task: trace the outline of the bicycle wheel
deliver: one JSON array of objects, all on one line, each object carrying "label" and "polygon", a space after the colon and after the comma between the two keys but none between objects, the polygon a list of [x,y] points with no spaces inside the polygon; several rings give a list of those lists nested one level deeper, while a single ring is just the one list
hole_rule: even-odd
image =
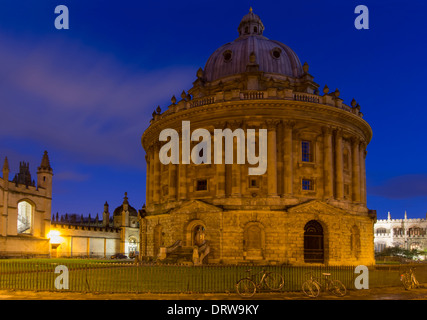
[{"label": "bicycle wheel", "polygon": [[268,288],[272,290],[277,291],[283,288],[284,284],[284,280],[283,276],[277,273],[268,273],[265,278],[265,280],[264,280]]},{"label": "bicycle wheel", "polygon": [[415,276],[416,275],[412,275],[412,284],[413,288],[417,288],[419,287],[419,283]]},{"label": "bicycle wheel", "polygon": [[238,294],[242,297],[247,298],[251,297],[255,294],[256,290],[256,285],[252,280],[248,279],[242,279],[238,281],[236,285],[236,290]]},{"label": "bicycle wheel", "polygon": [[401,280],[403,285],[405,289],[406,290],[410,290],[412,288],[412,284],[411,277],[409,274],[405,273],[401,275]]},{"label": "bicycle wheel", "polygon": [[329,286],[329,291],[335,295],[338,296],[342,297],[343,296],[346,294],[346,288],[343,283],[339,280],[332,280]]},{"label": "bicycle wheel", "polygon": [[308,280],[304,282],[302,286],[302,291],[305,292],[303,293],[309,297],[314,298],[315,298],[319,295],[320,291],[320,289],[319,285],[315,282],[311,280]]}]

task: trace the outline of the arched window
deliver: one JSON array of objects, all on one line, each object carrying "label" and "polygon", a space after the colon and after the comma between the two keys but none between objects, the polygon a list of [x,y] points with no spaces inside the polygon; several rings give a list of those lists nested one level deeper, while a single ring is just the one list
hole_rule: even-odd
[{"label": "arched window", "polygon": [[250,260],[260,260],[265,259],[264,252],[265,254],[265,238],[264,227],[261,223],[257,222],[250,222],[245,225],[243,232],[243,250],[244,258]]},{"label": "arched window", "polygon": [[411,243],[410,246],[410,250],[419,250],[423,247],[419,244],[421,243],[415,242],[413,243]]},{"label": "arched window", "polygon": [[130,237],[129,240],[129,253],[135,253],[137,250],[137,241],[134,237]]},{"label": "arched window", "polygon": [[358,258],[360,254],[360,232],[358,227],[357,226],[353,226],[351,229],[350,244],[350,250],[353,256],[353,257]]},{"label": "arched window", "polygon": [[155,257],[159,254],[160,248],[163,244],[163,236],[162,229],[163,229],[161,225],[156,225],[154,229],[153,238],[153,254]]},{"label": "arched window", "polygon": [[404,231],[403,228],[394,228],[393,231],[393,235],[396,236],[402,236],[404,235]]},{"label": "arched window", "polygon": [[377,235],[380,234],[385,234],[387,233],[387,229],[385,228],[381,228],[383,227],[376,229],[376,233]]},{"label": "arched window", "polygon": [[305,225],[304,230],[304,261],[307,263],[324,263],[324,240],[323,229],[319,222],[315,221],[316,220],[311,220]]},{"label": "arched window", "polygon": [[200,225],[197,225],[193,230],[193,245],[200,246],[204,244],[205,242],[205,230],[204,226]]},{"label": "arched window", "polygon": [[22,201],[18,203],[17,232],[19,234],[31,234],[32,232],[33,207],[29,202],[26,201]]},{"label": "arched window", "polygon": [[246,251],[247,250],[256,249],[261,249],[262,247],[262,236],[261,232],[262,232],[260,227],[256,225],[251,225],[246,229],[244,242]]}]

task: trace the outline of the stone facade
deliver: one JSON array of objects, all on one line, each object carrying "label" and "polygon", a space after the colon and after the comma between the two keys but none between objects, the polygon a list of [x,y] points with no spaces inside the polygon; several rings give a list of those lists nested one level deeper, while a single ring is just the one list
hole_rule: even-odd
[{"label": "stone facade", "polygon": [[405,211],[404,219],[392,219],[389,211],[387,219],[380,219],[375,223],[374,228],[375,237],[374,240],[376,252],[380,252],[389,247],[398,247],[409,250],[414,249],[423,250],[427,250],[427,219],[416,218],[414,219],[408,219]]},{"label": "stone facade", "polygon": [[59,257],[78,257],[101,258],[109,258],[117,253],[121,253],[127,255],[136,254],[139,250],[139,234],[138,211],[129,204],[126,192],[123,204],[115,209],[110,217],[109,206],[107,202],[105,203],[102,221],[98,216],[94,219],[76,215],[67,215],[61,219],[57,216],[52,217],[52,229],[57,235],[54,240],[50,239],[53,247],[52,256]]},{"label": "stone facade", "polygon": [[90,257],[107,258],[117,253],[127,254],[139,252],[139,234],[138,211],[129,205],[128,199],[126,194],[122,205],[116,208],[110,218],[109,205],[105,203],[102,220],[81,217],[77,219],[75,215],[66,216],[61,219],[57,216],[51,216],[52,186],[53,171],[50,164],[46,151],[37,172],[37,184],[32,180],[28,162],[20,163],[20,170],[10,182],[9,179],[9,163],[6,157],[3,166],[3,176],[0,180],[0,257]]},{"label": "stone facade", "polygon": [[[164,113],[159,106],[155,111],[149,127],[142,136],[142,144],[146,152],[147,169],[146,208],[141,220],[141,255],[154,257],[180,240],[183,248],[196,248],[203,245],[197,241],[203,231],[203,243],[209,243],[210,250],[205,260],[210,263],[240,263],[247,262],[296,264],[300,265],[317,263],[330,265],[357,264],[374,264],[373,225],[377,214],[366,207],[366,179],[365,166],[366,148],[372,136],[371,128],[363,118],[359,105],[353,100],[350,106],[343,103],[338,90],[330,93],[326,85],[321,96],[306,63],[302,66],[295,53],[285,45],[263,37],[264,24],[252,11],[240,22],[238,38],[215,51],[203,69],[198,70],[197,79],[188,93],[183,91],[180,102],[174,97]],[[159,152],[165,144],[158,141],[163,129],[173,129],[179,134],[180,156],[183,160],[184,136],[183,121],[190,121],[192,131],[203,128],[210,133],[212,147],[205,159],[214,157],[215,129],[230,129],[235,133],[242,128],[246,139],[248,129],[256,129],[256,143],[260,142],[260,129],[267,131],[267,171],[261,175],[248,175],[248,169],[255,166],[248,163],[236,164],[238,140],[233,138],[234,163],[224,164],[225,142],[222,146],[223,160],[221,164],[207,161],[201,164],[170,163],[165,165],[161,162]],[[196,139],[190,143],[191,149],[196,148],[200,140]]]},{"label": "stone facade", "polygon": [[10,170],[7,156],[5,159],[3,167],[3,176],[0,180],[0,210],[1,214],[0,223],[0,256],[5,257],[38,256],[46,257],[50,255],[50,245],[48,237],[50,230],[51,201],[52,197],[52,173],[47,152],[43,156],[41,164],[37,172],[37,185],[31,178],[28,163],[21,163],[19,172],[10,182],[9,177]]}]

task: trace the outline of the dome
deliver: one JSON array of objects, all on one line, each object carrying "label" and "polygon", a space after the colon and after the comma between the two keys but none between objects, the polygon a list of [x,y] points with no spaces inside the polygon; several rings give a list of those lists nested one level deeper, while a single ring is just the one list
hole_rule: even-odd
[{"label": "dome", "polygon": [[[114,216],[120,216],[122,214],[123,210],[123,205],[121,205],[114,210],[113,215]],[[138,214],[137,210],[131,206],[130,205],[128,206],[129,216],[137,216]]]},{"label": "dome", "polygon": [[237,39],[218,48],[209,58],[204,69],[204,74],[206,81],[214,81],[229,76],[246,72],[248,64],[259,65],[258,70],[262,72],[297,78],[304,74],[300,60],[293,50],[284,44],[278,41],[271,40],[263,36],[264,26],[259,16],[253,13],[251,8],[250,13],[243,17],[238,27],[239,35]]},{"label": "dome", "polygon": [[124,205],[126,205],[128,206],[129,216],[137,216],[138,214],[137,210],[130,205],[129,204],[127,194],[127,192],[125,192],[125,196],[124,199],[123,204],[115,209],[113,213],[113,216],[119,216],[122,214]]}]

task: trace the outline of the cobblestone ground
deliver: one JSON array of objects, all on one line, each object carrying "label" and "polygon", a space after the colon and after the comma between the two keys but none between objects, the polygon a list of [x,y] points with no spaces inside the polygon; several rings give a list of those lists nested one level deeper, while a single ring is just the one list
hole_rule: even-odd
[{"label": "cobblestone ground", "polygon": [[[61,292],[50,292],[14,291],[0,290],[0,300],[225,300],[247,300],[240,298],[236,293],[212,294],[139,294],[135,293],[109,294]],[[349,290],[346,296],[342,297],[337,297],[327,293],[323,292],[315,299],[306,297],[302,292],[284,293],[258,293],[250,300],[427,300],[427,284],[425,284],[420,288],[407,291],[402,287],[392,287],[378,288],[359,290]]]}]

